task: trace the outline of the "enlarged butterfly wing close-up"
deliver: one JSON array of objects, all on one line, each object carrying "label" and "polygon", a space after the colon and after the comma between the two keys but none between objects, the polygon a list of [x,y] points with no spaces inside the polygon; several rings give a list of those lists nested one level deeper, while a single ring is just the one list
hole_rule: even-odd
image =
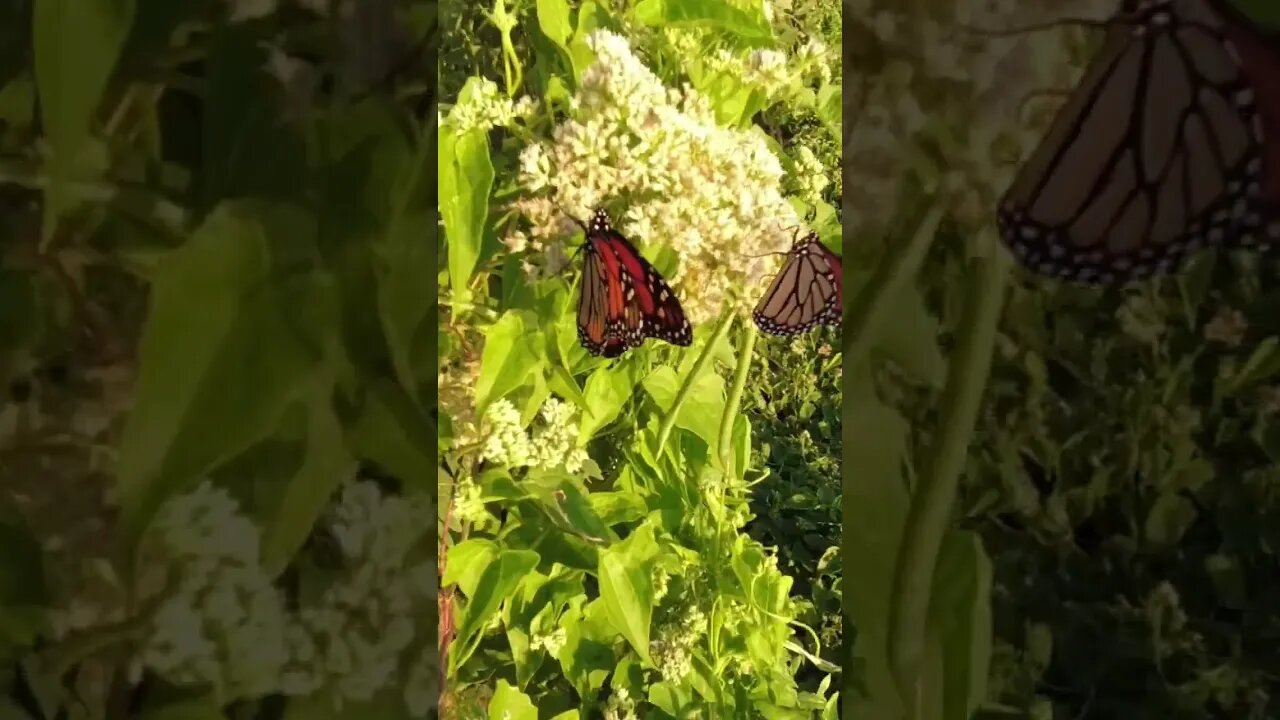
[{"label": "enlarged butterfly wing close-up", "polygon": [[586,227],[585,260],[578,314],[578,333],[581,344],[592,354],[612,358],[642,344],[645,338],[655,338],[679,346],[689,346],[692,338],[691,328],[676,296],[664,279],[627,239],[613,229],[603,211],[597,211]]},{"label": "enlarged butterfly wing close-up", "polygon": [[820,324],[840,325],[843,302],[841,258],[823,245],[815,233],[810,233],[788,252],[786,261],[753,311],[753,318],[760,329],[767,334],[786,336],[802,333]]},{"label": "enlarged butterfly wing close-up", "polygon": [[[1127,0],[1110,22],[1104,43],[1041,142],[1024,164],[1000,204],[998,218],[1002,240],[1026,267],[1045,275],[1094,284],[1122,283],[1177,268],[1186,256],[1203,246],[1238,247],[1274,240],[1269,231],[1278,230],[1263,202],[1265,130],[1252,75],[1243,66],[1233,38],[1244,31],[1238,18],[1225,14],[1211,0]],[[1253,60],[1259,63],[1272,57],[1264,52]]]}]

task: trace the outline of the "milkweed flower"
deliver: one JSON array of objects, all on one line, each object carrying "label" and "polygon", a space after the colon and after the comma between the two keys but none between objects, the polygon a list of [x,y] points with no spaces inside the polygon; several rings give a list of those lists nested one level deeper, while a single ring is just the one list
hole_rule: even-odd
[{"label": "milkweed flower", "polygon": [[[665,246],[675,251],[677,265],[666,277],[681,296],[682,306],[691,322],[706,322],[718,314],[726,302],[745,314],[756,298],[738,296],[739,288],[757,288],[778,269],[779,257],[764,255],[786,251],[790,244],[791,230],[800,223],[794,209],[782,194],[783,166],[759,133],[720,126],[707,99],[691,87],[668,88],[634,53],[626,39],[606,30],[596,30],[586,38],[597,59],[587,67],[571,104],[570,117],[553,130],[550,141],[534,141],[539,149],[525,149],[520,162],[521,185],[529,194],[514,205],[528,222],[531,241],[546,242],[569,235],[573,226],[559,212],[560,206],[581,218],[608,202],[626,209],[613,221],[632,240],[653,250]],[[772,62],[761,55],[762,68]]]},{"label": "milkweed flower", "polygon": [[515,120],[531,116],[537,107],[536,101],[527,96],[514,101],[502,95],[496,83],[486,78],[477,76],[470,79],[459,95],[457,103],[450,109],[445,121],[461,133],[475,129],[488,130],[496,126],[503,127],[511,125]]},{"label": "milkweed flower", "polygon": [[145,642],[139,654],[140,663],[173,683],[208,685],[223,702],[266,694],[279,686],[280,672],[289,658],[285,636],[288,623],[283,600],[260,565],[260,533],[227,492],[205,481],[189,492],[165,502],[147,532],[139,597],[158,601]]}]

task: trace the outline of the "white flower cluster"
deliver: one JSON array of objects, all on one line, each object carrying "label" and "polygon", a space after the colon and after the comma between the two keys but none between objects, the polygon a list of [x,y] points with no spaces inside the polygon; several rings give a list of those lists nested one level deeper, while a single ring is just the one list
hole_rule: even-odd
[{"label": "white flower cluster", "polygon": [[774,50],[760,49],[751,52],[748,56],[743,75],[743,79],[748,83],[764,89],[767,94],[772,95],[788,84],[792,78],[787,66],[787,57],[782,53]]},{"label": "white flower cluster", "polygon": [[639,717],[636,712],[636,701],[625,687],[615,687],[606,702],[604,713],[605,720],[635,720]]},{"label": "white flower cluster", "polygon": [[789,175],[789,183],[796,195],[802,198],[806,203],[815,204],[821,200],[822,192],[830,183],[825,166],[808,146],[801,145],[792,160]]},{"label": "white flower cluster", "polygon": [[533,114],[537,106],[533,98],[525,96],[514,102],[509,98],[502,95],[497,85],[491,80],[481,77],[473,77],[460,94],[458,101],[450,110],[445,121],[460,133],[476,129],[488,130],[496,126],[503,127],[511,125],[515,120],[528,117]]},{"label": "white flower cluster", "polygon": [[511,468],[532,467],[549,470],[561,467],[571,473],[579,473],[588,458],[586,451],[577,446],[576,408],[551,396],[538,411],[543,423],[529,434],[522,426],[520,413],[510,401],[502,398],[494,402],[486,409],[487,433],[482,454],[486,461]]},{"label": "white flower cluster", "polygon": [[405,498],[384,496],[373,482],[348,484],[326,523],[343,554],[343,570],[315,601],[304,600],[296,615],[286,610],[284,600],[259,564],[260,532],[225,491],[205,482],[189,493],[166,502],[148,532],[138,597],[158,604],[136,671],[146,667],[174,683],[209,686],[223,702],[278,692],[295,696],[326,692],[337,707],[348,701],[362,701],[402,680],[405,701],[415,717],[426,717],[434,706],[438,681],[430,643],[402,674],[401,666],[419,630],[416,623],[437,596],[436,567],[429,554],[414,553],[436,520],[430,499],[420,496]]},{"label": "white flower cluster", "polygon": [[[416,620],[435,599],[435,565],[428,555],[418,561],[414,553],[434,525],[435,516],[430,500],[423,496],[393,497],[383,495],[374,482],[359,482],[347,486],[327,525],[339,544],[345,570],[340,578],[327,588],[316,604],[303,607],[290,638],[292,653],[284,674],[286,692],[292,694],[329,693],[337,707],[348,701],[366,701],[399,680],[401,660],[418,634]],[[422,688],[405,688],[406,698],[419,696]]]},{"label": "white flower cluster", "polygon": [[[991,224],[997,202],[1020,163],[1037,144],[1062,101],[1062,90],[1069,89],[1080,75],[1084,46],[1097,38],[1067,23],[1056,29],[997,37],[977,29],[1007,29],[1047,23],[1066,17],[1104,18],[1115,10],[1113,0],[1078,0],[1071,2],[1019,3],[1014,0],[963,0],[959,4],[903,5],[881,0],[849,0],[845,16],[855,25],[854,32],[874,37],[880,47],[862,64],[853,60],[845,85],[861,90],[849,98],[854,109],[846,147],[846,182],[858,190],[849,197],[855,231],[880,229],[894,213],[904,178],[920,165],[920,148],[927,148],[934,156],[936,177],[925,179],[927,189],[940,191],[947,198],[952,218],[968,228]],[[934,13],[924,19],[915,14],[922,6]]]},{"label": "white flower cluster", "polygon": [[491,403],[484,414],[488,425],[488,432],[482,452],[482,457],[487,461],[501,466],[512,467],[523,467],[531,464],[532,448],[529,438],[522,425],[520,412],[511,402],[503,398]]},{"label": "white flower cluster", "polygon": [[663,678],[672,682],[680,682],[692,669],[692,650],[706,633],[706,615],[702,610],[690,604],[661,624],[654,630],[654,638],[650,642],[650,654]]},{"label": "white flower cluster", "polygon": [[280,671],[287,659],[286,622],[282,599],[259,564],[260,532],[241,512],[229,494],[206,481],[190,492],[165,503],[148,532],[148,561],[139,581],[139,597],[160,601],[140,656],[141,664],[175,683],[208,685],[224,701],[269,693],[278,686]]},{"label": "white flower cluster", "polygon": [[795,211],[779,192],[784,170],[759,133],[720,127],[706,99],[691,88],[669,89],[636,57],[626,39],[605,30],[594,31],[587,40],[597,59],[586,70],[572,104],[572,117],[554,129],[554,143],[531,145],[521,157],[521,184],[531,195],[515,204],[530,224],[533,238],[542,243],[571,232],[556,205],[582,217],[611,200],[627,210],[616,222],[629,238],[649,247],[665,245],[675,250],[680,264],[668,278],[681,294],[681,302],[690,320],[698,324],[716,316],[728,300],[745,312],[756,299],[735,297],[736,288],[757,288],[778,269],[778,257],[749,257],[786,250],[790,244],[790,230],[799,223]]}]

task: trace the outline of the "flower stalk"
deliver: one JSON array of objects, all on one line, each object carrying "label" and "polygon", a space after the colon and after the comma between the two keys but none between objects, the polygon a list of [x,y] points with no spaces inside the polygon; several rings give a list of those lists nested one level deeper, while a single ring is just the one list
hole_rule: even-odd
[{"label": "flower stalk", "polygon": [[890,602],[889,659],[895,682],[909,709],[908,718],[921,718],[924,693],[921,669],[926,647],[928,613],[935,570],[943,538],[950,527],[957,489],[988,377],[1009,270],[1007,256],[1001,252],[978,261],[972,275],[971,299],[956,334],[961,339],[944,388],[939,419],[940,432],[912,498],[899,550]]},{"label": "flower stalk", "polygon": [[657,453],[661,454],[673,429],[680,410],[701,372],[710,359],[718,342],[727,333],[734,315],[732,309],[726,308],[714,328],[711,335],[704,344],[699,355],[683,381],[670,408],[664,417],[660,426],[657,441]]}]

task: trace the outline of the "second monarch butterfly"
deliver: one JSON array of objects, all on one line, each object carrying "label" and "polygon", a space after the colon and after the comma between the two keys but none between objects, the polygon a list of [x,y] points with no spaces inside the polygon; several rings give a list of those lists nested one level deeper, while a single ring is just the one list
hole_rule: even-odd
[{"label": "second monarch butterfly", "polygon": [[1264,119],[1256,103],[1255,83],[1280,71],[1280,56],[1259,43],[1242,59],[1236,44],[1257,39],[1256,31],[1221,0],[1126,0],[1109,23],[1104,43],[1039,146],[1026,161],[999,205],[998,218],[1002,239],[1024,265],[1042,274],[1096,284],[1125,282],[1176,268],[1187,254],[1207,245],[1244,246],[1280,239],[1280,229],[1264,199]]},{"label": "second monarch butterfly", "polygon": [[582,225],[585,235],[585,257],[577,320],[579,341],[591,354],[611,358],[640,345],[646,337],[657,338],[678,346],[688,346],[691,342],[691,328],[676,297],[666,282],[627,239],[613,229],[604,211],[598,209],[588,224]]},{"label": "second monarch butterfly", "polygon": [[753,311],[753,318],[761,330],[769,334],[786,336],[802,333],[819,324],[840,325],[843,302],[842,289],[842,259],[820,242],[816,233],[811,232],[789,249],[785,263]]}]

